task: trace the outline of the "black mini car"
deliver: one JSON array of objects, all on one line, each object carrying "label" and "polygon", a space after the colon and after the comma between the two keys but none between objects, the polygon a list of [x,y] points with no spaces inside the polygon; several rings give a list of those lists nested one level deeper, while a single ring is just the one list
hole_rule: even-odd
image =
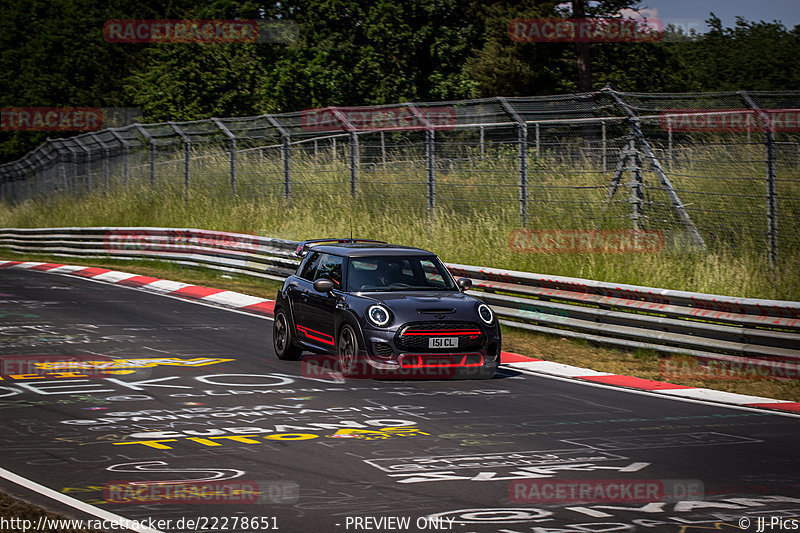
[{"label": "black mini car", "polygon": [[303,351],[335,355],[339,371],[346,377],[364,377],[491,378],[500,362],[501,336],[497,318],[489,306],[463,292],[472,285],[468,278],[460,278],[457,282],[435,254],[421,249],[363,240],[345,239],[320,239],[299,243],[297,254],[304,257],[295,274],[287,278],[276,296],[273,341],[277,357],[286,360],[298,360]]}]

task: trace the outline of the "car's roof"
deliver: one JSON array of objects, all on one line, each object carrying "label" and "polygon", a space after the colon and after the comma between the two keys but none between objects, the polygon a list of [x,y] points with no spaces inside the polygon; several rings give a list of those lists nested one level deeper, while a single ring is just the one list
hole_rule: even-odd
[{"label": "car's roof", "polygon": [[309,250],[342,256],[351,257],[384,256],[431,256],[436,254],[432,252],[417,248],[399,245],[370,243],[343,243],[341,244],[322,244],[314,246]]}]

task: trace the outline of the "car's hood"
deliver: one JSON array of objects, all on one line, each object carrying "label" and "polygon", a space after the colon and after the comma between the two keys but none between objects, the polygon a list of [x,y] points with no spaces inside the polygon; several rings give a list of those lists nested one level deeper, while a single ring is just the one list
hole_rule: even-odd
[{"label": "car's hood", "polygon": [[404,316],[407,320],[416,315],[421,319],[437,314],[443,314],[447,317],[463,319],[462,312],[467,311],[474,313],[476,299],[472,297],[459,292],[448,292],[439,294],[430,292],[391,292],[369,293],[361,294],[365,297],[385,304],[395,313]]}]

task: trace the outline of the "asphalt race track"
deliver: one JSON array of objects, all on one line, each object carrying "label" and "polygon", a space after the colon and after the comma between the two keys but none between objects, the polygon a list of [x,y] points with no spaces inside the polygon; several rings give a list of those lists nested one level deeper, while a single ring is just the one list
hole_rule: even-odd
[{"label": "asphalt race track", "polygon": [[[344,380],[317,357],[298,362],[278,361],[272,351],[270,319],[69,276],[8,269],[0,271],[0,348],[3,381],[0,385],[2,491],[79,519],[115,515],[143,523],[138,531],[158,531],[473,532],[739,531],[741,525],[754,532],[764,517],[767,531],[800,528],[800,419],[796,416],[687,402],[547,378],[502,368],[493,380]],[[34,483],[67,497],[57,502]],[[14,474],[24,478],[23,485],[10,481]]]}]

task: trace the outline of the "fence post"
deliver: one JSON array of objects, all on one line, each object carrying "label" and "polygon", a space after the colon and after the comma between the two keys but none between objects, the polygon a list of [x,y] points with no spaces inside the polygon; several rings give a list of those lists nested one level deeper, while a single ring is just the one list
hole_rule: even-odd
[{"label": "fence post", "polygon": [[42,183],[42,192],[43,196],[49,196],[53,194],[56,182],[57,168],[57,153],[54,148],[53,149],[49,140],[43,145],[47,147],[46,154],[42,156],[43,163],[47,168],[47,173]]},{"label": "fence post", "polygon": [[482,124],[479,128],[479,136],[480,156],[480,160],[484,160],[485,156],[485,129]]},{"label": "fence post", "polygon": [[355,131],[351,131],[350,134],[349,150],[350,166],[350,190],[352,198],[356,198],[357,194],[358,174],[358,170],[360,159],[360,151],[358,135]]},{"label": "fence post", "polygon": [[[214,123],[225,135],[229,141],[229,166],[230,182],[232,194],[236,195],[237,189],[236,164],[237,150],[237,144],[235,135],[222,123],[220,119],[213,118],[211,119]],[[263,155],[263,149],[261,153]]]},{"label": "fence post", "polygon": [[768,255],[769,261],[771,267],[776,267],[778,262],[778,224],[777,201],[776,171],[775,166],[775,143],[774,132],[769,128],[765,135],[766,155],[767,159],[766,164],[767,214]]},{"label": "fence post", "polygon": [[61,178],[63,182],[63,188],[65,192],[69,190],[69,184],[65,153],[63,150],[63,142],[59,141],[53,140],[54,150],[56,151],[57,159],[59,165]]},{"label": "fence post", "polygon": [[[502,97],[496,98],[505,111],[517,124],[518,138],[519,170],[519,193],[521,226],[525,228],[528,224],[528,176],[527,153],[527,124],[517,112],[511,107],[506,98]],[[538,134],[539,128],[537,122],[536,126],[537,148],[537,156],[538,154]]]},{"label": "fence post", "polygon": [[49,168],[47,158],[44,156],[43,151],[44,146],[42,144],[41,149],[37,149],[33,154],[36,158],[39,171],[35,174],[34,191],[37,196],[45,196],[44,192],[46,187],[47,179],[47,175]]},{"label": "fence post", "polygon": [[290,150],[291,146],[291,135],[289,131],[279,123],[275,117],[271,115],[267,115],[267,118],[271,125],[278,130],[282,137],[282,156],[284,179],[284,196],[286,200],[291,200],[291,175],[290,158],[291,154]]},{"label": "fence post", "polygon": [[191,144],[191,140],[174,122],[167,122],[180,137],[181,137],[184,149],[184,197],[185,201],[188,201],[190,182],[190,164]]},{"label": "fence post", "polygon": [[382,130],[380,133],[381,162],[381,165],[384,170],[386,169],[386,154],[385,134]]},{"label": "fence post", "polygon": [[82,143],[81,139],[82,135],[74,138],[73,139],[80,149],[84,152],[85,158],[86,177],[85,179],[86,189],[88,193],[92,192],[91,162],[91,151]]},{"label": "fence post", "polygon": [[25,154],[27,155],[19,161],[19,165],[23,176],[23,181],[24,191],[23,195],[26,200],[30,198],[31,194],[31,176],[33,172],[33,167],[31,163],[29,154]]},{"label": "fence post", "polygon": [[767,219],[767,249],[769,265],[773,268],[777,266],[778,258],[778,229],[777,196],[775,157],[775,139],[772,122],[768,114],[762,110],[746,91],[737,91],[749,107],[759,115],[759,122],[766,126],[765,137],[766,165]]},{"label": "fence post", "polygon": [[[357,195],[358,175],[358,169],[360,158],[359,142],[358,138],[357,129],[343,113],[336,107],[330,107],[335,117],[349,134],[350,177],[350,189],[351,195],[354,199]],[[336,148],[335,136],[333,146],[335,155]]]},{"label": "fence post", "polygon": [[75,151],[74,151],[70,140],[64,142],[67,147],[71,156],[70,160],[71,164],[70,166],[72,170],[71,177],[71,187],[73,196],[78,194],[78,157]]},{"label": "fence post", "polygon": [[634,136],[638,141],[645,155],[650,162],[653,169],[659,178],[677,213],[689,233],[695,242],[703,251],[708,251],[705,242],[696,226],[689,216],[684,206],[644,135],[639,122],[639,118],[628,104],[613,90],[609,88],[605,88],[601,90],[610,95],[617,105],[622,108],[629,118],[629,125]]},{"label": "fence post", "polygon": [[41,163],[39,156],[38,151],[35,151],[31,153],[30,152],[29,157],[34,159],[34,161],[29,163],[28,165],[31,171],[31,185],[29,194],[31,198],[38,196],[38,192],[40,180],[38,174],[38,169],[42,168]]},{"label": "fence post", "polygon": [[669,168],[672,169],[674,163],[673,146],[673,120],[671,117],[667,117],[668,135],[668,160],[667,158]]},{"label": "fence post", "polygon": [[156,146],[154,137],[140,124],[135,124],[136,127],[148,141],[150,146],[150,180],[151,188],[155,189],[156,179]]},{"label": "fence post", "polygon": [[631,175],[631,181],[628,185],[631,187],[631,194],[632,212],[631,217],[634,229],[638,230],[642,229],[642,221],[644,217],[644,205],[643,184],[641,168],[641,154],[635,148],[633,141],[630,144],[631,153],[629,159],[630,166],[628,167]]},{"label": "fence post", "polygon": [[434,127],[431,123],[419,110],[416,106],[410,103],[406,103],[405,105],[415,117],[425,128],[426,172],[427,170],[427,197],[428,209],[431,214],[435,213],[436,201],[435,166],[435,131]]},{"label": "fence post", "polygon": [[110,151],[107,145],[102,141],[98,135],[94,133],[88,134],[93,138],[98,145],[102,147],[103,153],[103,170],[104,182],[105,190],[108,191],[110,183],[110,172],[109,165]]},{"label": "fence post", "polygon": [[605,172],[607,171],[607,130],[605,121],[601,122],[602,138],[602,171]]},{"label": "fence post", "polygon": [[129,164],[128,160],[129,152],[129,145],[128,141],[123,138],[115,129],[109,127],[109,131],[121,145],[123,150],[123,188],[127,189],[128,182]]}]

